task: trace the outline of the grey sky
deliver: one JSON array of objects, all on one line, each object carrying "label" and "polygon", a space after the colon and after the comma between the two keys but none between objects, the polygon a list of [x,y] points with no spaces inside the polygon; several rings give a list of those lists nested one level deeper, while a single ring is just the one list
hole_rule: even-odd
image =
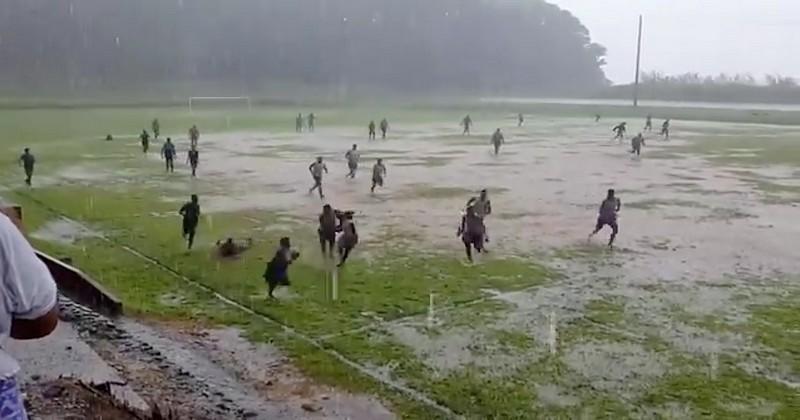
[{"label": "grey sky", "polygon": [[647,71],[655,70],[671,74],[689,72],[698,72],[703,74],[736,73],[751,73],[759,78],[768,73],[800,77],[800,37],[797,30],[800,26],[800,0],[546,0],[570,11],[581,20],[590,31],[594,41],[608,47],[606,74],[615,84],[633,81],[636,43],[637,16],[641,13],[644,17],[642,68]]}]

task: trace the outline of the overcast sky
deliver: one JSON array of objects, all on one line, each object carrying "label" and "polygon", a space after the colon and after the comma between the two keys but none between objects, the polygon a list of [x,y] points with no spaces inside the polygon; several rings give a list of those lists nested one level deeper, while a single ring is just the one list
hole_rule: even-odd
[{"label": "overcast sky", "polygon": [[750,73],[758,77],[768,73],[800,77],[800,0],[546,0],[573,12],[590,31],[593,40],[608,47],[606,74],[614,83],[626,83],[634,80],[637,18],[640,13],[644,18],[642,69],[646,71],[655,70],[670,74],[692,72],[705,74],[734,73]]}]

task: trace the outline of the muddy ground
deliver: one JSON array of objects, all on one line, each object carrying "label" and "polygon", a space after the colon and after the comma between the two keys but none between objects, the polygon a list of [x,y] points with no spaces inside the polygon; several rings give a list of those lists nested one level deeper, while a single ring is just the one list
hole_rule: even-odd
[{"label": "muddy ground", "polygon": [[[312,224],[323,202],[355,211],[364,245],[353,258],[380,258],[369,245],[370,238],[417,244],[422,252],[463,253],[454,235],[462,205],[481,188],[488,188],[495,212],[487,221],[493,254],[536,258],[563,274],[556,282],[509,294],[486,290],[486,297],[505,306],[474,325],[456,325],[468,307],[434,311],[435,329],[424,315],[377,326],[374,331],[353,333],[407,348],[436,376],[476,370],[483,376],[514,374],[517,368],[555,356],[568,371],[555,383],[523,383],[541,406],[580,409],[588,395],[581,386],[616,400],[636,416],[692,417],[698,408],[689,404],[643,403],[641,398],[671,376],[701,371],[712,379],[728,368],[793,389],[800,387],[800,378],[779,352],[756,339],[750,325],[753,305],[769,305],[797,290],[795,276],[800,270],[800,249],[792,245],[800,234],[796,195],[766,192],[754,177],[787,190],[797,187],[797,166],[762,163],[755,167],[715,161],[712,153],[690,153],[690,146],[710,137],[750,136],[750,146],[725,152],[728,157],[743,159],[759,156],[759,143],[799,134],[796,128],[696,122],[673,122],[674,136],[668,141],[649,134],[641,158],[628,153],[629,145],[612,141],[608,123],[597,124],[580,118],[529,119],[524,128],[509,128],[510,120],[477,121],[476,134],[465,138],[451,122],[393,128],[389,140],[369,142],[358,128],[323,129],[304,135],[243,132],[202,136],[199,181],[179,176],[162,186],[171,192],[201,190],[206,214],[244,210],[277,212]],[[227,351],[244,352],[260,362],[280,359],[273,349],[253,349],[230,331],[190,332],[178,335],[181,346],[171,349],[187,371],[200,371],[220,381],[214,385],[232,390],[229,399],[248,411],[265,409],[251,403],[266,379],[239,359],[232,366],[233,373],[220,373]],[[616,249],[605,248],[606,230],[588,244],[586,237],[594,225],[597,208],[608,188],[615,188],[623,203]],[[78,166],[47,182],[99,180],[121,184],[146,169],[126,170],[122,175],[105,166],[84,171]],[[751,400],[729,404],[719,400],[721,413],[771,415],[784,408],[785,401]],[[306,192],[312,183],[307,168],[316,156],[325,156],[330,173],[325,177],[326,201]],[[524,350],[498,349],[495,331],[514,332],[530,339]],[[370,195],[370,167],[381,156],[389,169],[385,187]],[[363,155],[357,179],[346,180],[345,152],[356,142]],[[496,126],[504,126],[507,143],[499,156],[492,155],[488,135]],[[132,333],[149,337],[158,349],[159,332],[137,325]],[[228,386],[226,377],[249,376],[248,387]],[[226,343],[226,348],[195,348],[197,332],[205,343]],[[383,410],[357,399],[350,403],[351,410]],[[584,336],[574,326],[587,319],[593,332]],[[68,237],[61,225],[40,234]],[[364,364],[391,371],[381,360],[363,360]],[[676,357],[689,357],[696,364],[685,368]],[[293,408],[295,391],[283,391]],[[324,338],[334,343],[348,333]],[[161,186],[159,178],[144,181],[151,185]],[[721,323],[726,328],[711,328],[710,321]],[[329,406],[314,397],[314,404]]]}]

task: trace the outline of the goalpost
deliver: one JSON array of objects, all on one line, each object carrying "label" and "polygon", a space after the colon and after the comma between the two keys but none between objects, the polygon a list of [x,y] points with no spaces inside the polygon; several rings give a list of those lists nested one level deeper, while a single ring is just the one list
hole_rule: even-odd
[{"label": "goalpost", "polygon": [[248,111],[252,111],[252,105],[251,100],[249,96],[220,97],[213,97],[203,96],[201,97],[189,97],[188,103],[189,111],[192,112],[195,106],[195,102],[199,101],[220,102],[242,102],[246,103]]}]

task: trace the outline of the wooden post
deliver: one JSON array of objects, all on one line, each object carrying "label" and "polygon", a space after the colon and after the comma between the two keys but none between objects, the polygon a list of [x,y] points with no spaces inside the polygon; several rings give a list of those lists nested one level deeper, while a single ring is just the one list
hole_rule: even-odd
[{"label": "wooden post", "polygon": [[636,69],[634,89],[634,93],[633,106],[636,107],[638,106],[640,70],[641,45],[642,33],[642,15],[640,15],[639,18],[638,35],[637,46]]}]

